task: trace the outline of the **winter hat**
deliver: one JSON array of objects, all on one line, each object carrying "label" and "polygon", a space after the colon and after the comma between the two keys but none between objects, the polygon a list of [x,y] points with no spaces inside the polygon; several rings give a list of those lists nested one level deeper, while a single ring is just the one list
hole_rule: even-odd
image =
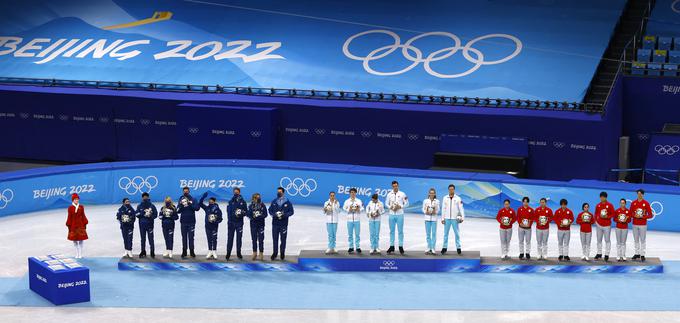
[{"label": "winter hat", "polygon": [[76,199],[80,199],[79,198],[78,194],[74,193],[71,197],[72,201]]}]

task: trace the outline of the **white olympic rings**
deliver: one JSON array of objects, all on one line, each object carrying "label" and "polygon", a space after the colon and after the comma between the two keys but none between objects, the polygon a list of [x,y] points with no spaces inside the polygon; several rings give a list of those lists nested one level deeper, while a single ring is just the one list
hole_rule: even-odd
[{"label": "white olympic rings", "polygon": [[297,177],[293,179],[289,177],[282,177],[280,180],[280,186],[283,187],[290,196],[294,196],[298,195],[302,197],[308,197],[311,193],[317,189],[317,181],[311,178],[304,180],[301,178]]},{"label": "white olympic rings", "polygon": [[126,176],[121,177],[118,182],[119,188],[125,191],[129,195],[133,195],[142,192],[149,192],[158,185],[158,180],[156,176],[150,175],[145,178],[141,176],[135,176],[131,178]]}]

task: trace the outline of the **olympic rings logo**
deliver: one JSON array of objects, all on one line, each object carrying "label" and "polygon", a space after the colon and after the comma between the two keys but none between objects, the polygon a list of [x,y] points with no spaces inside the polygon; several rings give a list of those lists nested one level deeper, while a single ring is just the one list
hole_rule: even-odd
[{"label": "olympic rings logo", "polygon": [[149,192],[158,185],[158,181],[157,177],[151,175],[145,178],[141,176],[135,176],[131,178],[126,176],[120,178],[118,184],[119,188],[125,191],[129,195],[133,195],[142,192]]},{"label": "olympic rings logo", "polygon": [[666,155],[671,156],[679,152],[680,152],[680,146],[676,145],[656,145],[654,148],[655,152],[659,155]]},{"label": "olympic rings logo", "polygon": [[383,266],[389,267],[393,267],[396,263],[396,261],[390,260],[387,260],[383,261]]},{"label": "olympic rings logo", "polygon": [[[521,52],[523,45],[521,41],[516,37],[511,35],[498,33],[481,36],[468,41],[463,47],[459,37],[454,34],[446,32],[428,32],[412,37],[403,44],[401,44],[401,38],[395,33],[388,30],[376,29],[358,33],[348,38],[343,45],[342,49],[345,56],[353,60],[362,61],[364,70],[371,74],[381,76],[389,76],[402,74],[412,69],[421,63],[423,63],[425,71],[431,75],[440,78],[457,78],[469,75],[477,70],[484,65],[491,65],[500,64],[508,61],[515,57]],[[478,42],[490,38],[505,38],[514,42],[516,47],[512,53],[504,58],[492,61],[485,61],[483,52],[471,46]],[[379,34],[385,34],[391,36],[394,40],[393,44],[380,47],[373,50],[366,56],[358,56],[351,53],[349,49],[350,43],[355,39],[362,36],[376,33]],[[450,57],[459,51],[461,51],[464,58],[475,65],[466,71],[455,74],[445,74],[434,71],[431,66],[432,62],[440,61]],[[400,70],[389,72],[377,71],[370,66],[371,62],[381,59],[393,53],[401,47],[401,54],[408,60],[412,62],[410,65]],[[439,36],[449,38],[453,41],[453,46],[440,49],[433,52],[423,58],[423,52],[418,48],[413,45],[415,41],[429,36]]]},{"label": "olympic rings logo", "polygon": [[282,177],[280,180],[280,186],[283,187],[290,196],[294,196],[298,195],[302,197],[308,197],[311,193],[317,189],[317,181],[311,178],[304,180],[301,178],[297,177],[293,179],[289,177]]},{"label": "olympic rings logo", "polygon": [[671,5],[671,10],[677,13],[680,13],[680,8],[676,8],[676,3],[677,5],[680,1],[680,0],[675,0]]},{"label": "olympic rings logo", "polygon": [[14,197],[14,193],[11,189],[7,188],[0,193],[0,209],[3,209],[12,201]]},{"label": "olympic rings logo", "polygon": [[553,142],[553,146],[556,148],[560,149],[565,147],[566,144],[563,142]]}]

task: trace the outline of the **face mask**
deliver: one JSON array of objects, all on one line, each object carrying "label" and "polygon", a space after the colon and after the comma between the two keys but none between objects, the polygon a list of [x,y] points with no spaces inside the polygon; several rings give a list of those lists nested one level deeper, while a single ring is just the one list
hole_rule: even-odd
[{"label": "face mask", "polygon": [[278,192],[277,194],[277,198],[278,196],[279,198],[283,196],[283,193],[282,192]]},{"label": "face mask", "polygon": [[171,204],[171,202],[165,202],[166,207],[167,206],[170,206]]}]

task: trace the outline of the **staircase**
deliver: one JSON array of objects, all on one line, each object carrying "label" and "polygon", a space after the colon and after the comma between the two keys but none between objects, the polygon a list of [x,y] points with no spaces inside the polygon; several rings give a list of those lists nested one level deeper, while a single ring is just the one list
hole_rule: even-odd
[{"label": "staircase", "polygon": [[619,69],[619,62],[625,49],[625,54],[626,60],[632,60],[636,44],[626,47],[636,33],[640,34],[643,29],[645,21],[654,5],[654,0],[628,0],[620,18],[607,48],[600,62],[583,101],[588,104],[598,106],[604,105]]}]

